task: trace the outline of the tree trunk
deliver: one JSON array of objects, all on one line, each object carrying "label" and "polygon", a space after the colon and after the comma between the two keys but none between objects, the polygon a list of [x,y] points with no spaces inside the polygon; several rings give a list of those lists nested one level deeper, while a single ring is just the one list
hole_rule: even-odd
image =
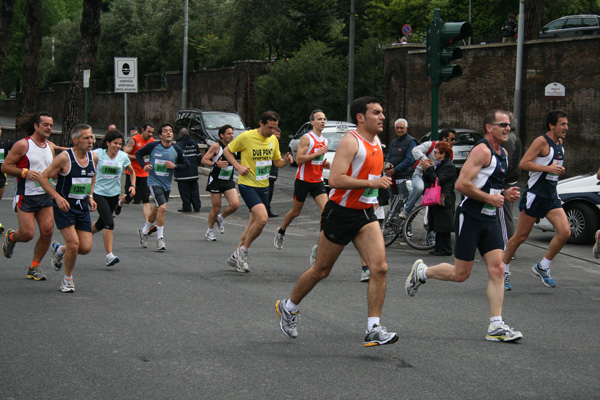
[{"label": "tree trunk", "polygon": [[0,6],[0,95],[2,91],[2,85],[5,68],[6,57],[8,46],[12,31],[14,0],[3,0]]},{"label": "tree trunk", "polygon": [[524,40],[533,40],[538,39],[539,33],[542,27],[542,21],[545,4],[545,0],[529,0],[525,2],[524,12],[525,22],[525,33]]},{"label": "tree trunk", "polygon": [[87,69],[92,70],[95,66],[99,39],[101,31],[100,18],[102,4],[102,0],[85,0],[80,28],[81,32],[80,44],[73,77],[69,87],[65,108],[61,139],[62,145],[66,146],[70,145],[70,135],[72,128],[84,120],[84,102],[83,71]]},{"label": "tree trunk", "polygon": [[[24,116],[28,114],[36,112],[37,98],[39,86],[39,68],[41,56],[42,36],[42,0],[27,0],[26,11],[26,31],[24,60],[23,83],[23,96],[20,110],[17,117]],[[21,130],[20,134],[25,134]]]}]

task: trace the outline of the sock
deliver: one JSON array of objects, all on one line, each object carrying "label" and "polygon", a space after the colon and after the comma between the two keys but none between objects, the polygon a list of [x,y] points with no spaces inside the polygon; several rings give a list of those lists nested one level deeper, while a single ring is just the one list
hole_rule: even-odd
[{"label": "sock", "polygon": [[240,250],[246,253],[249,253],[249,249],[242,245],[240,248]]},{"label": "sock", "polygon": [[111,257],[112,255],[113,257],[113,253],[111,252],[112,253],[108,253],[106,256],[107,259]]},{"label": "sock", "polygon": [[542,268],[546,270],[550,268],[550,265],[552,261],[544,257],[540,263]]},{"label": "sock", "polygon": [[490,317],[490,328],[493,329],[497,328],[498,327],[502,324],[503,321],[501,316]]},{"label": "sock", "polygon": [[217,218],[219,222],[223,222],[224,218],[223,219],[222,214],[218,214]]},{"label": "sock", "polygon": [[16,242],[14,239],[13,234],[14,236],[14,232],[13,232],[9,235],[9,239],[14,242]]},{"label": "sock", "polygon": [[64,279],[67,280],[72,280],[72,276],[66,276],[65,274]]},{"label": "sock", "polygon": [[280,227],[278,232],[282,235],[285,235],[285,230],[281,228]]},{"label": "sock", "polygon": [[428,267],[426,267],[419,271],[418,272],[418,277],[420,281],[425,282],[427,280],[426,271]]},{"label": "sock", "polygon": [[146,221],[143,227],[142,228],[142,234],[147,235],[149,230],[152,226],[152,223]]},{"label": "sock", "polygon": [[209,228],[207,229],[207,233],[212,232],[213,232],[213,229]]},{"label": "sock", "polygon": [[367,330],[371,330],[373,326],[380,323],[380,318],[378,317],[368,317],[367,328]]},{"label": "sock", "polygon": [[504,268],[504,272],[505,274],[511,272],[509,271],[510,265],[511,264],[506,264],[502,263],[502,264]]},{"label": "sock", "polygon": [[293,303],[289,298],[283,307],[289,312],[292,313],[297,313],[298,311],[298,305]]},{"label": "sock", "polygon": [[32,262],[30,269],[39,267],[40,263],[41,262],[33,261]]},{"label": "sock", "polygon": [[157,226],[157,239],[160,238],[164,238],[163,232],[164,230],[164,226]]}]

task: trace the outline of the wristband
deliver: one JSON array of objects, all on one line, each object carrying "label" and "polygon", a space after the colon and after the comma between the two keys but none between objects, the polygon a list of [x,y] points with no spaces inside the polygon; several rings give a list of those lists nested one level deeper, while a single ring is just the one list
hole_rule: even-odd
[{"label": "wristband", "polygon": [[28,168],[23,168],[21,172],[21,176],[24,180],[25,179],[27,174],[29,170]]},{"label": "wristband", "polygon": [[130,187],[136,188],[136,185],[130,185]]}]

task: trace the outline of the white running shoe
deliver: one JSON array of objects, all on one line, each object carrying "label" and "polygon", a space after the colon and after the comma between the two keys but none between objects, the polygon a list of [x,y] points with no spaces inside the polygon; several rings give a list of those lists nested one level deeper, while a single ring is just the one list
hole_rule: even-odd
[{"label": "white running shoe", "polygon": [[62,263],[64,255],[60,255],[59,256],[58,251],[61,246],[59,242],[55,241],[54,240],[51,244],[52,256],[51,261],[52,267],[53,267],[55,271],[59,271],[62,267]]},{"label": "white running shoe", "polygon": [[220,234],[223,234],[225,231],[224,223],[224,219],[222,217],[218,216],[217,215],[216,225],[217,223],[217,228]]},{"label": "white running shoe", "polygon": [[318,245],[314,245],[312,248],[310,258],[310,265],[312,266],[316,262]]},{"label": "white running shoe", "polygon": [[281,234],[280,232],[280,228],[278,228],[274,240],[274,246],[279,250],[283,249],[284,234]]},{"label": "white running shoe", "polygon": [[66,293],[74,293],[75,291],[73,280],[74,279],[66,279],[64,276],[60,287],[61,288],[59,288],[61,292]]},{"label": "white running shoe", "polygon": [[214,231],[210,230],[205,233],[205,237],[207,241],[216,241],[216,237],[215,236]]},{"label": "white running shoe", "polygon": [[156,245],[157,251],[166,251],[166,248],[164,238],[158,238],[157,241],[157,247]]},{"label": "white running shoe", "polygon": [[108,267],[113,266],[118,263],[119,263],[120,259],[116,256],[111,253],[106,256],[106,266]]},{"label": "white running shoe", "polygon": [[248,263],[249,259],[249,255],[248,253],[241,250],[239,247],[236,251],[237,257],[238,255],[237,262],[237,269],[236,267],[237,272],[246,273],[250,272],[249,271],[249,267]]}]

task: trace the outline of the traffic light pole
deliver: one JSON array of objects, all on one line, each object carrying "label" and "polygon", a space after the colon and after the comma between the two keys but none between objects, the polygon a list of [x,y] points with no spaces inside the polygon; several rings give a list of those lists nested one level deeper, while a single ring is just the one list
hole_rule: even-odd
[{"label": "traffic light pole", "polygon": [[430,29],[430,34],[428,39],[431,41],[430,48],[432,55],[430,60],[431,66],[432,97],[431,106],[431,140],[437,140],[438,136],[439,116],[439,93],[441,82],[438,72],[439,68],[439,60],[437,56],[439,49],[439,22],[441,19],[441,9],[435,9],[434,12],[433,22]]}]

